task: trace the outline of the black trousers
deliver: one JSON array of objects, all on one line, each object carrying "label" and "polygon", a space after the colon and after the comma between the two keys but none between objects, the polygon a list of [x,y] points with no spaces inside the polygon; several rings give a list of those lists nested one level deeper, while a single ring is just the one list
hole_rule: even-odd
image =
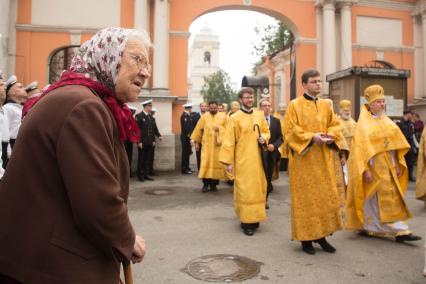
[{"label": "black trousers", "polygon": [[265,155],[266,165],[266,172],[265,172],[267,183],[267,189],[266,202],[268,199],[269,194],[273,191],[272,179],[274,167],[276,162],[275,161],[272,153],[267,153],[263,155]]},{"label": "black trousers", "polygon": [[287,171],[288,169],[288,159],[286,158],[281,158],[280,165],[280,171]]},{"label": "black trousers", "polygon": [[252,230],[259,228],[259,222],[255,223],[245,223],[241,222],[241,228],[244,229],[254,229]]},{"label": "black trousers", "polygon": [[142,178],[148,175],[150,171],[153,152],[153,148],[155,148],[151,145],[146,145],[144,144],[141,150],[138,146],[138,155],[137,174],[138,178]]},{"label": "black trousers", "polygon": [[206,186],[217,186],[219,184],[219,180],[215,179],[207,179],[203,178],[202,181],[203,179],[203,184]]},{"label": "black trousers", "polygon": [[14,146],[14,145],[16,141],[16,139],[10,139],[10,144],[12,151]]},{"label": "black trousers", "polygon": [[190,141],[189,139],[183,139],[185,140],[181,140],[182,144],[182,151],[181,166],[181,170],[182,172],[190,170],[189,163],[190,165],[190,156],[192,151]]},{"label": "black trousers", "polygon": [[154,167],[153,169],[154,162],[155,150],[155,146],[153,146],[152,152],[150,165],[149,174],[153,174],[154,172]]},{"label": "black trousers", "polygon": [[9,160],[7,152],[8,144],[10,143],[6,142],[2,142],[2,157],[1,155],[2,162],[2,166],[5,170],[7,166],[7,164]]},{"label": "black trousers", "polygon": [[0,284],[22,284],[22,283],[6,275],[0,274]]},{"label": "black trousers", "polygon": [[409,179],[413,179],[414,178],[414,174],[413,172],[414,166],[416,159],[416,157],[414,151],[411,150],[405,154],[405,160],[407,165],[409,177]]},{"label": "black trousers", "polygon": [[132,173],[132,163],[133,147],[133,143],[129,141],[125,141],[124,144],[128,159],[129,165],[130,173]]},{"label": "black trousers", "polygon": [[201,160],[201,152],[202,146],[200,143],[199,148],[199,150],[196,150],[196,154],[197,166],[198,171],[200,170]]}]

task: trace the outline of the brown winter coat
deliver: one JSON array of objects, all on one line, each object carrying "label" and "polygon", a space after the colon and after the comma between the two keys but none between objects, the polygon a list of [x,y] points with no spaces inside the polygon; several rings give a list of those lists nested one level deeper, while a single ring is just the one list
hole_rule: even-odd
[{"label": "brown winter coat", "polygon": [[0,183],[0,274],[8,275],[25,284],[75,283],[108,284],[117,284],[119,280],[120,260],[129,259],[132,253],[135,235],[128,216],[126,201],[128,197],[129,181],[129,171],[126,153],[118,135],[117,127],[112,115],[102,100],[87,88],[82,86],[65,86],[52,91],[39,101],[24,119],[7,170]]}]

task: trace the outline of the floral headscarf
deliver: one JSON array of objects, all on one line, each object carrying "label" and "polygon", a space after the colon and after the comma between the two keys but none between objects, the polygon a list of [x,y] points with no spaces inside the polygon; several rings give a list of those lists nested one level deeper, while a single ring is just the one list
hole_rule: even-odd
[{"label": "floral headscarf", "polygon": [[114,95],[115,85],[118,72],[120,68],[121,59],[129,36],[133,30],[120,28],[105,28],[97,33],[80,47],[79,52],[73,59],[69,71],[64,71],[61,76],[60,80],[51,85],[41,96],[27,101],[24,106],[23,113],[23,117],[27,114],[30,109],[48,93],[57,88],[68,85],[83,85],[89,88],[93,91],[102,99],[113,115],[119,131],[120,139],[123,141],[139,142],[140,130],[129,108],[123,103],[118,101]]},{"label": "floral headscarf", "polygon": [[98,81],[106,87],[113,90],[115,85],[118,71],[120,67],[121,58],[127,42],[129,35],[133,30],[120,28],[111,28],[113,27],[103,29],[96,33],[90,40],[85,42],[79,49],[79,53],[74,56],[70,68],[70,72],[82,73],[93,80]]}]

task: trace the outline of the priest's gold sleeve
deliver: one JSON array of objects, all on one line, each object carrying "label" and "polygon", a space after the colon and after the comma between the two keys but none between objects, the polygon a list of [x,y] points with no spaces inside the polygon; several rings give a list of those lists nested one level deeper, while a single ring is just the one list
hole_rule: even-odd
[{"label": "priest's gold sleeve", "polygon": [[197,124],[192,133],[190,139],[193,140],[198,143],[201,143],[202,139],[203,132],[205,121],[206,120],[202,118],[204,117],[202,116],[197,123]]},{"label": "priest's gold sleeve", "polygon": [[291,148],[293,150],[298,154],[302,154],[313,142],[312,140],[315,134],[314,132],[310,132],[303,129],[298,125],[298,118],[293,104],[290,104],[287,109],[285,117],[284,116],[283,133],[285,135],[285,139],[287,143]]}]

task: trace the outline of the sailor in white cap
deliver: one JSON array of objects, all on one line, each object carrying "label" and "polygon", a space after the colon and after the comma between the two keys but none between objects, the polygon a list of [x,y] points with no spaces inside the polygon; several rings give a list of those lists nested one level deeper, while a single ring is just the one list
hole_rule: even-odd
[{"label": "sailor in white cap", "polygon": [[10,138],[9,131],[9,125],[7,117],[3,108],[3,104],[6,99],[6,92],[5,85],[3,81],[3,75],[1,69],[0,71],[0,131],[1,151],[1,155],[2,163],[0,167],[0,180],[3,175],[8,161],[8,156],[7,151],[9,143]]},{"label": "sailor in white cap", "polygon": [[147,180],[151,181],[155,179],[149,176],[152,168],[153,158],[155,143],[155,137],[161,137],[156,126],[155,119],[151,116],[152,106],[152,100],[148,100],[142,103],[143,109],[140,113],[136,115],[136,120],[139,126],[141,134],[140,137],[140,142],[138,145],[138,157],[137,176],[139,181],[143,181]]},{"label": "sailor in white cap", "polygon": [[193,130],[193,126],[191,114],[192,110],[192,103],[188,103],[183,105],[184,111],[181,116],[180,121],[181,119],[181,135],[180,137],[182,145],[182,151],[181,170],[182,174],[191,174],[194,172],[190,168],[189,164],[190,156],[192,153],[192,149],[190,141],[190,137]]},{"label": "sailor in white cap", "polygon": [[23,104],[27,98],[27,94],[24,87],[22,83],[18,81],[17,77],[13,74],[6,82],[6,100],[4,104],[4,109],[9,122],[10,144],[13,151],[13,149],[19,129],[21,124]]},{"label": "sailor in white cap", "polygon": [[41,95],[41,91],[38,87],[38,83],[39,82],[36,81],[32,82],[25,87],[25,91],[27,92],[28,98],[40,96]]}]

